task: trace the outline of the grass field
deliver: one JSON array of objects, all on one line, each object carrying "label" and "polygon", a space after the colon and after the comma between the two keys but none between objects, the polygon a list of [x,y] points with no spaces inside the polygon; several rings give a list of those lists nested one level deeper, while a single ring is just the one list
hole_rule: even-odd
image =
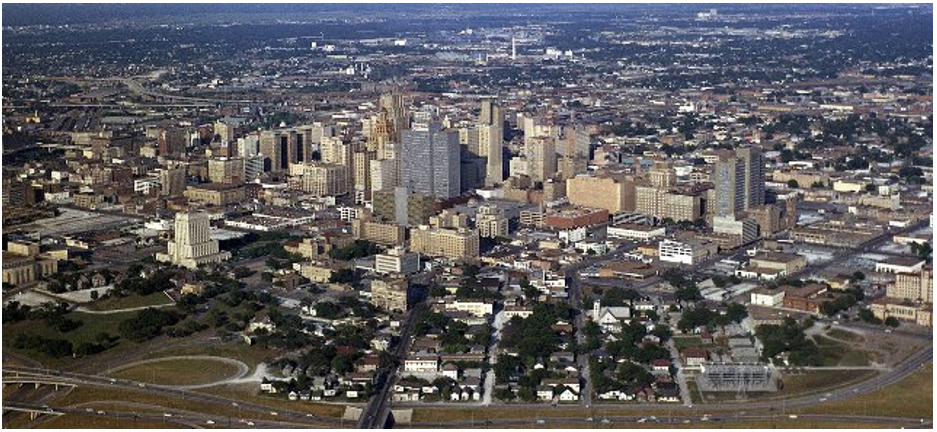
[{"label": "grass field", "polygon": [[823,366],[869,366],[869,353],[865,351],[855,349],[844,343],[822,336],[814,336],[814,339],[817,343],[824,360]]},{"label": "grass field", "polygon": [[827,332],[828,336],[838,339],[842,340],[856,343],[860,343],[865,341],[865,337],[861,335],[848,331],[839,329],[832,329]]},{"label": "grass field", "polygon": [[[227,404],[197,401],[188,399],[164,397],[147,393],[122,389],[106,389],[90,387],[79,387],[54,401],[53,406],[67,406],[79,404],[90,404],[86,406],[95,407],[94,402],[100,402],[105,405],[113,402],[130,401],[139,404],[160,406],[172,410],[189,411],[220,416],[228,416],[237,419],[241,416],[265,420],[278,420],[279,416],[274,416],[269,413],[247,412],[240,412],[237,407]],[[271,408],[285,408],[285,405],[281,404]]]},{"label": "grass field", "polygon": [[102,416],[63,415],[42,423],[37,426],[38,428],[49,429],[165,429],[169,428],[176,429],[187,427],[170,421],[162,421],[139,419],[133,419],[117,418]]},{"label": "grass field", "polygon": [[933,363],[929,363],[922,368],[895,384],[874,392],[839,401],[820,404],[802,411],[806,413],[823,414],[831,413],[842,414],[916,418],[933,418]]},{"label": "grass field", "polygon": [[198,346],[194,347],[187,347],[171,349],[159,352],[161,356],[205,355],[209,355],[229,358],[241,361],[249,366],[253,372],[257,364],[268,361],[276,357],[276,351],[264,349],[257,346],[253,346],[242,343],[232,343],[221,345],[213,345],[209,347]]},{"label": "grass field", "polygon": [[224,362],[206,359],[169,359],[163,361],[146,363],[133,366],[110,373],[111,377],[154,384],[173,385],[190,385],[205,384],[225,379],[236,375],[239,369],[235,366]]},{"label": "grass field", "polygon": [[[131,312],[108,314],[92,314],[80,312],[72,312],[65,315],[67,318],[82,322],[81,326],[67,333],[62,333],[45,325],[41,320],[31,320],[12,323],[7,323],[2,326],[3,342],[3,348],[19,353],[53,367],[61,366],[70,360],[69,358],[59,359],[53,359],[45,355],[31,351],[17,350],[12,347],[13,340],[19,334],[33,334],[48,338],[65,339],[75,344],[85,342],[94,343],[98,334],[106,333],[113,337],[118,336],[117,328],[122,321],[134,316],[137,312]],[[131,344],[133,343],[122,340],[117,345]]]},{"label": "grass field", "polygon": [[854,370],[818,370],[816,371],[810,371],[800,375],[786,374],[782,376],[783,388],[775,395],[782,396],[791,396],[799,394],[824,391],[835,387],[839,387],[871,376],[876,373],[874,371]]},{"label": "grass field", "polygon": [[117,297],[94,301],[85,305],[88,309],[96,311],[106,311],[159,305],[174,304],[162,291],[142,296],[136,294],[132,294],[124,297]]}]

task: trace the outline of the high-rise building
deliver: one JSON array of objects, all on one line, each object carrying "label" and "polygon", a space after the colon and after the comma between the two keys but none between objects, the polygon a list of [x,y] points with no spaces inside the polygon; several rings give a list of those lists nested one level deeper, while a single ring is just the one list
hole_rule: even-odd
[{"label": "high-rise building", "polygon": [[303,166],[302,181],[302,187],[304,191],[316,196],[334,196],[341,195],[348,193],[349,189],[347,181],[347,166],[328,164],[307,164]]},{"label": "high-rise building", "polygon": [[503,211],[492,205],[483,205],[478,208],[476,219],[476,226],[480,237],[487,238],[494,238],[500,236],[508,236],[509,222]]},{"label": "high-rise building", "polygon": [[183,194],[186,190],[187,180],[186,168],[183,166],[172,167],[161,170],[159,176],[161,187],[161,195],[168,196],[178,196]]},{"label": "high-rise building", "polygon": [[902,300],[908,300],[916,302],[933,303],[933,293],[934,289],[933,282],[932,267],[924,267],[920,272],[910,273],[900,273],[896,274],[895,282],[886,287],[886,297]]},{"label": "high-rise building", "polygon": [[245,169],[244,160],[240,158],[214,158],[208,160],[208,170],[209,178],[213,183],[232,184],[244,183],[245,177]]},{"label": "high-rise building", "polygon": [[457,133],[443,130],[440,124],[432,119],[430,113],[420,113],[419,122],[415,120],[411,130],[404,131],[402,142],[403,178],[401,183],[411,191],[431,195],[441,199],[448,199],[459,195],[461,183],[460,158],[460,150]]},{"label": "high-rise building", "polygon": [[168,253],[158,253],[156,257],[158,261],[167,262],[193,269],[202,264],[218,263],[231,258],[230,252],[220,251],[218,241],[210,239],[210,222],[207,214],[198,212],[190,213],[176,213],[174,228],[174,239],[168,242]]},{"label": "high-rise building", "polygon": [[188,136],[188,131],[181,128],[168,128],[160,131],[158,139],[159,151],[159,155],[165,157],[179,156],[185,152],[187,146]]},{"label": "high-rise building", "polygon": [[554,176],[557,170],[557,161],[556,144],[554,138],[544,137],[536,137],[529,139],[526,145],[526,155],[528,176],[535,182],[542,182]]},{"label": "high-rise building", "polygon": [[723,217],[730,216],[734,217],[745,210],[747,188],[745,182],[745,165],[743,160],[735,157],[720,158],[715,164],[713,177],[714,181],[713,197],[714,201],[714,215]]},{"label": "high-rise building", "polygon": [[402,94],[395,93],[381,95],[379,99],[379,108],[387,113],[388,118],[393,126],[393,141],[398,142],[402,142],[402,134],[404,130],[409,129],[409,116],[406,109],[406,104]]},{"label": "high-rise building", "polygon": [[721,155],[714,165],[713,179],[714,183],[713,197],[715,201],[714,212],[716,216],[734,216],[753,207],[764,204],[765,196],[765,182],[763,157],[759,149],[750,147],[736,149],[735,154],[731,156]]},{"label": "high-rise building", "polygon": [[410,247],[411,251],[431,256],[439,256],[456,259],[464,259],[477,258],[479,254],[479,239],[478,230],[434,228],[425,225],[410,229]]},{"label": "high-rise building", "polygon": [[504,179],[503,174],[503,126],[493,125],[478,125],[479,154],[486,157],[486,174],[485,185],[490,186],[502,183]]}]

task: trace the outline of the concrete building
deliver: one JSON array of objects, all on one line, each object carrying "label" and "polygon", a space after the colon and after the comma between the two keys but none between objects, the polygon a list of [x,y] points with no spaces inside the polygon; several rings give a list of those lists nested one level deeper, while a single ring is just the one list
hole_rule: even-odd
[{"label": "concrete building", "polygon": [[155,256],[158,261],[167,262],[192,269],[204,264],[218,263],[231,258],[230,252],[220,251],[218,241],[210,239],[210,225],[208,215],[204,213],[195,212],[193,213],[176,213],[174,228],[174,240],[169,241],[167,254],[159,253]]},{"label": "concrete building", "polygon": [[503,211],[494,206],[488,205],[483,205],[478,208],[476,216],[476,226],[480,237],[487,238],[493,238],[501,236],[507,236],[509,231],[509,220],[504,215]]},{"label": "concrete building", "polygon": [[610,213],[631,212],[635,211],[635,185],[633,180],[624,178],[604,177],[594,177],[579,175],[566,181],[566,194],[572,204],[588,207],[607,209]]},{"label": "concrete building", "polygon": [[440,256],[455,259],[471,259],[479,257],[479,239],[478,230],[434,228],[425,225],[410,229],[410,247],[411,251],[431,256]]},{"label": "concrete building", "polygon": [[356,238],[371,241],[380,244],[390,246],[400,246],[404,244],[406,237],[406,230],[403,226],[393,222],[385,222],[374,220],[373,215],[369,212],[362,212],[359,218],[353,220],[351,224],[353,234]]},{"label": "concrete building", "polygon": [[689,239],[681,241],[667,239],[659,241],[659,259],[662,261],[673,262],[682,264],[691,265],[716,254],[718,250],[717,246],[713,243],[697,239]]},{"label": "concrete building", "polygon": [[239,203],[245,200],[247,196],[247,191],[243,185],[230,185],[214,183],[206,183],[208,184],[191,185],[186,188],[184,195],[190,202],[199,202],[215,206],[224,206]]},{"label": "concrete building", "polygon": [[894,299],[915,301],[927,303],[933,303],[933,293],[934,289],[932,271],[932,267],[924,267],[921,271],[910,273],[897,273],[894,283],[888,285],[886,289],[886,296]]},{"label": "concrete building", "polygon": [[347,170],[346,166],[330,164],[304,164],[302,167],[302,190],[318,197],[343,195],[349,192]]},{"label": "concrete building", "polygon": [[433,121],[431,113],[419,113],[411,130],[404,131],[402,142],[403,177],[401,183],[411,191],[430,195],[443,200],[449,199],[460,195],[461,179],[460,151],[457,133],[443,130],[439,122]]},{"label": "concrete building", "polygon": [[407,252],[402,246],[389,249],[386,253],[377,254],[375,257],[375,263],[374,268],[375,272],[382,274],[400,274],[407,275],[419,272],[420,268],[420,261],[419,254],[412,252]]},{"label": "concrete building", "polygon": [[208,160],[208,171],[210,182],[225,184],[237,184],[244,183],[245,179],[245,169],[244,160],[240,158],[213,158]]},{"label": "concrete building", "polygon": [[389,279],[376,279],[371,281],[371,303],[375,306],[385,310],[399,313],[404,312],[408,309],[408,284],[405,278],[391,278]]},{"label": "concrete building", "polygon": [[535,182],[543,182],[547,179],[552,178],[556,175],[557,169],[557,163],[556,142],[554,138],[548,137],[534,137],[527,140],[525,147],[525,156],[527,163],[527,175]]},{"label": "concrete building", "polygon": [[178,196],[183,194],[186,189],[187,181],[186,168],[182,166],[171,168],[166,168],[161,170],[159,176],[159,182],[161,186],[161,195],[166,196]]}]

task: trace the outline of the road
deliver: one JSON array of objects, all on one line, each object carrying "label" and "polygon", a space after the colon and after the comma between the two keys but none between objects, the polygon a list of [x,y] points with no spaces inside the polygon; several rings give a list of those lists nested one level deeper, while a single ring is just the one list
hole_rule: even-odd
[{"label": "road", "polygon": [[[49,384],[57,383],[61,385],[69,385],[130,390],[165,397],[201,402],[235,406],[249,414],[254,413],[268,414],[272,411],[269,406],[225,397],[189,391],[173,387],[142,383],[130,380],[114,379],[101,376],[31,367],[11,366],[3,366],[4,381],[22,381],[33,379]],[[300,412],[278,409],[277,414],[280,418],[313,424],[318,423],[325,423],[333,426],[340,423],[340,419],[322,417]],[[5,400],[4,404],[10,402]]]},{"label": "road", "polygon": [[[378,387],[359,418],[357,429],[372,429],[383,428],[387,423],[390,412],[391,391],[397,380],[397,372],[399,368],[395,365],[391,365],[385,373],[385,379],[378,382]],[[410,344],[410,340],[421,305],[418,305],[410,310],[399,340],[393,354],[396,359],[404,359]]]}]

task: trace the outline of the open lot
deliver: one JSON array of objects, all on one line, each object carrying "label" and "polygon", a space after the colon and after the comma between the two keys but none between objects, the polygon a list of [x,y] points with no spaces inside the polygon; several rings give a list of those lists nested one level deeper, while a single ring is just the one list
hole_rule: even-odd
[{"label": "open lot", "polygon": [[175,304],[167,295],[162,292],[156,292],[143,296],[133,294],[123,297],[116,297],[99,300],[90,303],[84,306],[93,311],[106,311],[126,309],[144,307],[170,305]]},{"label": "open lot", "polygon": [[933,419],[933,363],[929,363],[897,383],[870,393],[843,400],[820,404],[801,411],[805,413],[822,414],[833,413],[840,414],[901,417]]},{"label": "open lot", "polygon": [[215,360],[200,358],[174,359],[170,358],[165,360],[138,364],[111,372],[109,376],[116,378],[155,384],[170,385],[195,385],[211,383],[234,377],[238,374],[239,370],[235,365]]}]

